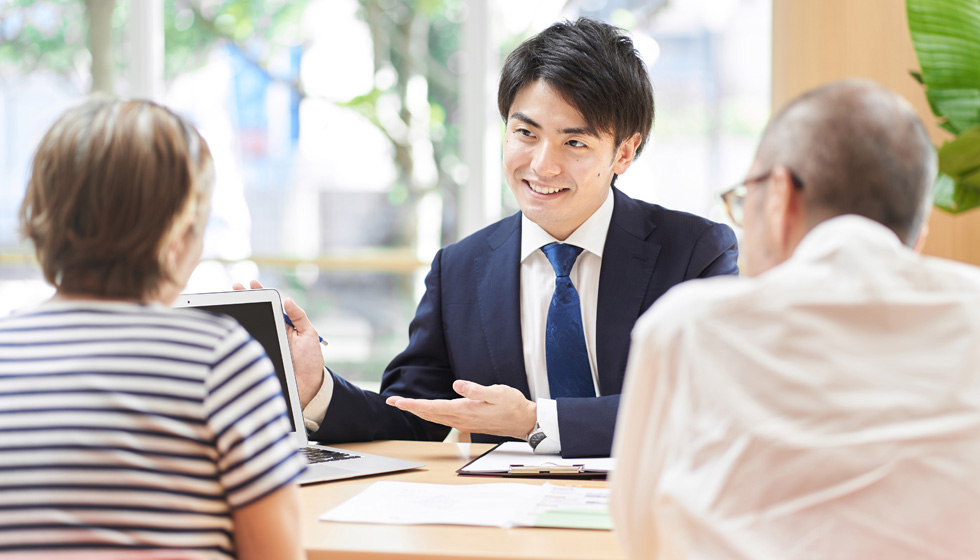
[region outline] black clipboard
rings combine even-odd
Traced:
[[[455,472],[460,476],[567,479],[592,480],[605,480],[611,469],[611,459],[606,458],[590,459],[564,459],[557,455],[535,455],[526,442],[506,442],[497,445],[461,467]]]

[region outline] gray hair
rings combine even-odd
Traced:
[[[879,222],[889,228],[907,245],[913,245],[931,207],[931,195],[937,172],[936,152],[922,123],[909,103],[893,92],[871,81],[852,79],[830,84],[811,91],[793,101],[774,117],[765,130],[756,155],[756,164],[765,168],[783,164],[799,177],[804,185],[803,193],[811,228],[818,222],[843,214],[857,214]]]

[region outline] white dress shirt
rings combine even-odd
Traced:
[[[546,245],[560,242],[522,214],[521,263],[521,324],[525,366],[531,398],[537,402],[537,421],[547,438],[538,451],[555,452],[560,451],[560,436],[556,401],[550,398],[545,350],[547,317],[556,284],[556,274],[546,255],[540,249]],[[601,259],[614,207],[614,199],[610,190],[603,204],[563,242],[583,248],[568,276],[579,295],[583,326],[591,371],[596,394],[600,397],[596,363],[596,319]]]
[[[686,283],[671,290],[644,315],[635,327],[614,446],[617,468],[612,481],[612,512],[618,536],[631,558],[833,560],[980,558],[980,268],[914,254],[882,225],[855,215],[826,221],[810,231],[787,262],[754,279],[720,278]]]

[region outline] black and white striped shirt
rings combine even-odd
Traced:
[[[255,501],[293,481],[305,467],[289,437],[285,405],[274,369],[263,350],[237,322],[192,310],[172,310],[159,305],[95,302],[49,302],[35,309],[0,319],[0,554],[42,552],[44,557],[81,552],[105,553],[167,549],[203,558],[234,558],[232,510]]]

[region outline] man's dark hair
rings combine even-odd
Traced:
[[[632,40],[616,27],[587,18],[581,18],[574,22],[559,22],[521,44],[507,57],[502,70],[498,90],[498,109],[506,122],[514,98],[525,86],[542,79],[558,92],[564,100],[581,113],[587,124],[595,133],[611,133],[617,146],[638,132],[642,139],[636,151],[637,156],[647,141],[654,119],[654,101],[652,87],[643,63],[634,47]]]
[[[817,222],[844,214],[857,214],[879,222],[889,228],[907,245],[913,245],[927,216],[937,169],[935,150],[924,127],[911,106],[898,95],[871,81],[852,79],[833,83],[814,90],[796,99],[776,115],[767,126],[756,155],[757,166],[767,169],[780,164],[787,166],[802,180],[804,200],[812,220]]]

